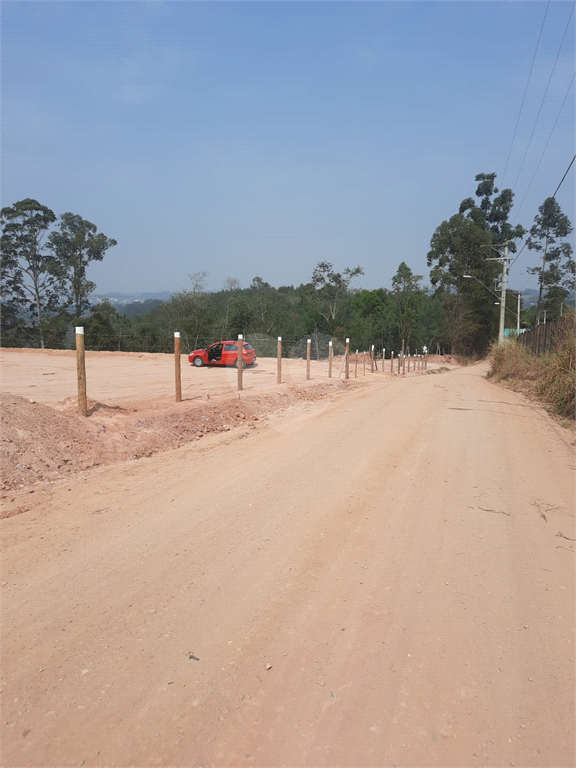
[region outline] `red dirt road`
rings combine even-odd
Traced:
[[[58,481],[30,497],[28,487],[9,494],[8,505],[39,498],[29,510],[3,520],[2,766],[573,766],[576,762],[574,720],[574,457],[571,433],[556,425],[537,405],[484,379],[485,365],[432,375],[391,378],[372,376],[336,396],[148,458],[95,468]]]

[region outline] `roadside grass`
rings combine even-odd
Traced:
[[[547,355],[538,357],[525,347],[513,341],[508,341],[502,345],[493,345],[490,354],[491,367],[487,377],[495,381],[505,381],[513,388],[540,400],[559,416],[574,420],[575,415],[576,342],[573,325],[571,331],[556,341],[556,351]]]

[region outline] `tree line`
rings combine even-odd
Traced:
[[[227,278],[219,292],[205,291],[206,272],[190,274],[190,287],[175,294],[167,301],[144,306],[145,311],[137,315],[134,304],[121,313],[107,301],[92,306],[89,298],[95,287],[85,276],[90,261],[101,260],[116,241],[98,232],[94,224],[68,212],[59,216],[30,198],[2,210],[2,346],[65,347],[72,324],[84,325],[88,349],[161,352],[171,352],[174,330],[180,331],[185,349],[191,350],[240,333],[257,340],[259,355],[276,354],[271,340],[282,335],[286,354],[304,352],[306,337],[314,336],[316,356],[324,356],[327,339],[351,338],[351,348],[385,350],[439,349],[462,355],[483,355],[498,332],[499,309],[496,305],[502,271],[498,256],[505,244],[511,254],[517,253],[517,242],[526,237],[525,246],[536,253],[538,263],[529,269],[538,279],[539,293],[537,305],[521,315],[523,326],[560,316],[574,281],[575,268],[571,246],[566,240],[573,227],[553,196],[541,205],[530,231],[509,222],[514,197],[510,189],[499,191],[495,184],[496,174],[478,174],[475,196],[463,200],[457,213],[439,225],[432,236],[427,259],[430,270],[430,286],[402,260],[388,289],[357,290],[352,282],[364,272],[360,265],[337,272],[331,263],[323,260],[314,267],[309,282],[296,286],[272,286],[257,275],[244,290],[235,278]],[[509,290],[506,299],[506,326],[516,327],[517,294]]]

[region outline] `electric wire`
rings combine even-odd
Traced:
[[[515,189],[522,169],[531,143],[542,109],[558,60],[566,35],[568,31],[574,10],[574,4],[572,4],[570,15],[564,32],[549,79],[535,120],[529,140],[518,172],[513,187],[513,192]]]
[[[516,136],[518,127],[522,112],[535,61],[541,38],[550,3],[550,0],[548,0],[538,38],[531,65],[520,108],[515,127],[504,170],[501,183],[503,186],[506,173],[512,150]]]
[[[552,197],[555,198],[555,197],[573,164],[576,159],[576,155],[574,155],[565,172]],[[527,244],[527,239],[523,245],[521,249],[515,257],[509,266],[509,270],[513,266],[515,262],[521,254]]]
[[[576,154],[572,159],[558,186],[555,191],[553,196],[551,197],[555,198],[555,197],[571,167],[576,159]]]
[[[522,207],[534,180],[547,149],[559,119],[561,113],[573,83],[576,77],[576,74],[574,74],[566,92],[565,96],[558,112],[557,116],[537,165],[531,180],[528,186],[522,201],[516,210],[514,219],[512,223],[513,223],[517,220]]]

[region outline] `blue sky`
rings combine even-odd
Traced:
[[[515,189],[513,220],[530,227],[540,204],[554,192],[574,154],[574,18],[572,2],[202,2],[147,0],[96,2],[5,1],[2,6],[3,69],[2,206],[31,196],[59,214],[70,211],[81,215],[119,243],[89,270],[99,292],[175,291],[191,287],[188,274],[205,270],[208,290],[219,290],[227,277],[237,278],[245,288],[257,274],[275,286],[308,282],[318,261],[329,260],[339,269],[360,264],[366,272],[353,286],[386,289],[401,260],[428,281],[427,252],[435,227],[458,211],[459,201],[474,194],[476,173],[498,173],[497,185]],[[525,269],[537,262],[526,248],[511,270],[511,286],[519,290],[536,285]],[[574,165],[556,197],[574,223]],[[533,59],[534,63],[514,141],[513,136]]]

